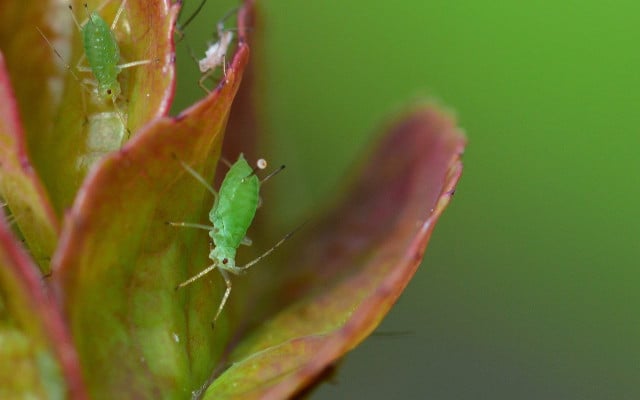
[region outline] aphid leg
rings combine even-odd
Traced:
[[[281,165],[280,167],[272,172],[262,179],[260,181],[261,184],[265,183],[267,181],[271,178],[279,173],[284,169],[285,169],[285,165]]]
[[[223,77],[225,77],[226,79],[227,71],[226,73],[227,67],[226,58],[226,54],[222,56],[222,61]]]
[[[213,70],[209,70],[209,71],[202,75],[198,82],[198,84],[205,92],[209,93],[212,91],[204,85],[205,80],[212,76],[215,71]]]
[[[85,86],[84,81],[79,78],[74,72],[72,67],[66,62],[62,56],[40,29],[36,25],[36,28],[40,34],[52,50],[56,55],[63,63],[65,67],[76,81],[79,83],[82,89],[82,97],[81,95],[83,109],[86,115],[87,108],[86,103],[85,92],[91,94],[91,91]],[[85,119],[87,122],[88,120],[86,117]]]
[[[126,130],[127,131],[127,135],[126,139],[129,139],[129,137],[131,133],[127,125],[124,114],[117,104],[115,95],[111,97],[111,98],[113,106],[123,126]]]
[[[200,12],[207,0],[202,0],[196,9],[187,19],[183,24],[177,24],[176,29],[177,27],[176,32],[178,32],[180,36],[180,41],[184,35],[183,31],[193,20]],[[181,14],[183,9],[182,6],[179,13],[180,14]],[[180,16],[179,14],[178,19]]]
[[[69,64],[65,62],[64,58],[62,56],[40,29],[36,26],[37,30],[49,46],[59,59],[64,63],[65,67],[78,82],[80,82],[80,80],[76,74],[74,73],[72,68]]]
[[[7,212],[3,213],[5,220],[9,226],[13,225],[16,221],[15,215],[12,214],[10,209],[8,207],[8,203],[7,205],[6,201],[2,200],[1,202],[0,200],[0,208],[5,208],[6,206]]]
[[[187,280],[179,284],[175,287],[175,291],[186,286],[194,282],[207,274],[217,268],[217,264],[214,263],[205,269],[201,271]]]
[[[258,257],[243,266],[233,268],[233,271],[243,272],[251,267],[256,264],[264,258],[271,254],[271,253],[285,242],[299,230],[304,224],[299,226],[299,227],[288,233],[279,241],[273,246]]]
[[[118,68],[122,70],[123,69],[129,68],[137,66],[149,64],[153,62],[153,60],[143,60],[139,61],[131,62],[128,63],[117,65]]]
[[[126,4],[127,0],[122,0],[122,1],[117,11],[113,21],[110,29],[113,31],[123,11]]]
[[[181,164],[184,169],[189,173],[207,189],[214,197],[214,205],[217,204],[218,200],[218,194],[204,178],[187,164],[181,161],[180,162]]]
[[[221,157],[218,159],[230,169],[232,167],[232,163],[224,157]]]
[[[245,236],[242,240],[240,245],[251,246],[253,242],[252,239],[247,236]]]
[[[226,271],[220,268],[219,270],[224,280],[226,285],[226,289],[222,299],[215,316],[212,322],[212,328],[215,327],[215,324],[225,305],[227,301],[231,291],[232,287],[232,283]]]
[[[200,224],[196,223],[182,222],[172,222],[168,221],[167,224],[176,227],[193,228],[205,230],[210,231],[216,231],[218,230],[214,227],[209,225]]]

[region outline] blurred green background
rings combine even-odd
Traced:
[[[336,196],[343,175],[376,138],[377,128],[412,99],[431,98],[455,111],[469,138],[464,174],[455,197],[435,231],[423,265],[376,335],[347,356],[333,383],[323,385],[313,398],[391,398],[470,399],[493,398],[640,399],[640,275],[639,264],[640,212],[638,208],[640,128],[640,4],[636,1],[430,1],[325,1],[263,0],[266,65],[262,68],[271,136],[261,144],[270,160],[288,165],[286,176],[274,181],[275,190],[268,206],[278,210],[283,226],[290,227]],[[211,0],[187,33],[188,42],[201,54],[217,20],[235,3]],[[181,56],[178,105],[200,97],[194,63]]]

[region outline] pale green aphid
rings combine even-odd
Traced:
[[[123,0],[110,27],[96,11],[89,13],[86,2],[84,5],[89,15],[88,20],[82,27],[73,15],[74,20],[81,32],[85,54],[89,67],[77,67],[79,71],[92,72],[96,80],[98,97],[104,100],[111,100],[125,127],[124,117],[116,102],[121,93],[121,88],[117,78],[123,69],[150,63],[152,60],[144,60],[120,64],[120,51],[117,41],[113,32],[128,0]]]
[[[226,284],[226,289],[213,321],[215,323],[224,307],[231,292],[232,285],[228,272],[237,275],[242,273],[268,255],[290,237],[294,232],[288,234],[271,248],[254,260],[242,266],[237,266],[235,260],[237,249],[241,244],[250,245],[251,241],[246,237],[246,233],[252,222],[260,202],[259,192],[261,183],[265,181],[282,170],[284,166],[265,177],[261,182],[255,174],[256,170],[251,168],[241,153],[236,162],[231,166],[224,179],[218,193],[211,187],[202,176],[186,164],[182,163],[183,167],[212,193],[214,197],[214,203],[209,214],[209,219],[212,225],[182,222],[169,222],[174,226],[195,228],[208,230],[214,246],[209,254],[212,264],[194,276],[179,284],[176,289],[189,285],[215,269],[219,271]],[[267,162],[261,159],[257,164],[257,169],[264,169]]]
[[[76,66],[77,71],[92,73],[95,79],[84,79],[81,83],[96,87],[93,93],[99,101],[111,101],[123,125],[126,126],[124,115],[118,106],[117,101],[121,94],[121,87],[117,77],[123,69],[148,64],[152,60],[144,60],[120,64],[120,49],[113,32],[121,15],[124,10],[127,0],[122,0],[110,27],[97,11],[89,12],[87,3],[83,3],[88,15],[87,21],[80,24],[73,13],[72,5],[69,5],[72,17],[81,34],[85,54],[81,57]],[[41,31],[40,33],[58,56],[62,58]],[[89,66],[80,66],[86,57]],[[99,7],[101,8],[110,1],[106,1]],[[68,64],[67,69],[71,70]]]

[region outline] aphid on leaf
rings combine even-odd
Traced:
[[[120,48],[113,32],[125,7],[127,0],[122,0],[110,27],[97,11],[89,12],[87,3],[83,3],[88,17],[81,25],[73,13],[73,7],[69,5],[72,17],[81,34],[83,46],[85,52],[76,65],[77,71],[92,73],[94,79],[83,79],[80,83],[92,86],[96,89],[89,92],[100,102],[111,101],[123,125],[126,126],[125,118],[116,101],[121,97],[121,88],[118,78],[120,72],[124,69],[151,63],[151,60],[142,60],[120,64]],[[42,32],[38,30],[58,57],[63,58]],[[78,81],[80,81],[67,63],[67,68]],[[87,58],[88,66],[79,65]],[[107,0],[101,7],[108,4]]]
[[[205,91],[210,92],[204,85],[204,81],[214,74],[218,66],[222,66],[223,76],[226,76],[226,55],[234,36],[233,32],[229,30],[225,30],[222,22],[217,23],[217,33],[219,40],[209,46],[205,53],[205,57],[198,61],[199,68],[202,75],[198,82],[199,86]]]
[[[238,11],[238,8],[233,8],[226,13],[219,21],[216,25],[216,35],[218,40],[208,45],[204,58],[198,59],[193,53],[190,47],[187,45],[192,58],[197,62],[200,71],[202,75],[197,84],[207,93],[211,91],[203,83],[217,71],[218,67],[222,67],[223,76],[226,76],[226,56],[228,52],[235,35],[231,29],[225,29],[224,22],[232,15]],[[176,27],[176,31],[180,40],[184,39],[184,29],[191,23],[201,10],[206,2],[206,0],[202,0],[194,12],[183,24]]]
[[[294,232],[289,233],[271,248],[254,260],[242,266],[237,266],[235,261],[237,249],[241,244],[250,245],[251,241],[246,237],[246,233],[252,222],[259,204],[259,193],[261,184],[282,170],[283,165],[260,181],[256,175],[256,169],[264,169],[267,161],[259,159],[256,168],[252,169],[241,154],[227,173],[217,193],[202,176],[185,163],[181,165],[214,196],[214,203],[209,214],[211,225],[183,222],[168,222],[173,226],[203,229],[208,231],[214,246],[209,253],[212,264],[194,276],[179,284],[176,289],[184,287],[194,282],[215,269],[219,271],[226,284],[226,289],[213,321],[215,323],[224,307],[230,294],[232,286],[229,273],[237,275],[244,272],[267,256],[288,239]]]

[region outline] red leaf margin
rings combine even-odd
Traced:
[[[27,307],[39,330],[36,335],[45,340],[55,356],[65,382],[65,391],[68,399],[86,399],[87,395],[80,371],[79,360],[60,309],[48,292],[44,290],[43,282],[38,270],[24,250],[16,241],[4,218],[0,218],[0,257],[3,262],[3,267],[9,267],[0,272],[0,280],[5,285],[13,285],[18,287],[20,291],[15,298],[10,299],[14,302],[20,302]]]

